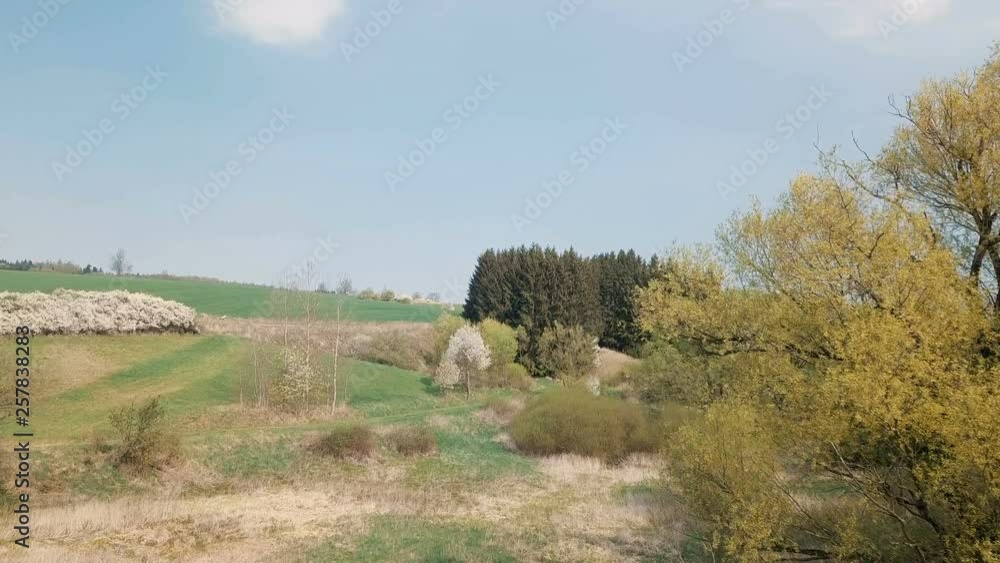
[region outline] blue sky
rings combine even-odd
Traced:
[[[85,2],[81,0],[15,0],[0,5],[0,108],[0,235],[0,257],[62,258],[104,265],[115,248],[126,247],[138,271],[183,273],[270,284],[332,239],[337,245],[319,265],[320,276],[330,281],[347,272],[357,286],[440,293],[458,299],[483,248],[536,242],[594,252],[631,247],[647,255],[675,243],[711,241],[716,225],[755,197],[770,202],[798,172],[815,168],[817,135],[822,146],[849,143],[852,131],[869,149],[877,149],[893,129],[886,98],[912,92],[924,78],[949,75],[982,63],[1000,32],[1000,5],[994,0],[722,0],[675,2],[644,0],[507,0],[499,3],[456,0],[215,0]],[[752,172],[738,188],[731,183],[732,168],[743,166]]]

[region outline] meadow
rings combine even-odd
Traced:
[[[12,550],[10,526],[3,526],[0,558],[29,561],[382,561],[663,560],[675,540],[651,523],[649,496],[658,475],[653,460],[638,457],[615,467],[572,455],[533,459],[513,451],[502,420],[488,405],[504,400],[520,404],[547,386],[539,383],[532,391],[492,390],[476,393],[470,402],[459,394],[442,392],[427,374],[350,359],[341,359],[345,404],[335,416],[290,415],[241,407],[239,378],[249,359],[249,341],[232,335],[37,336],[32,343],[33,514],[37,514],[30,552]],[[109,413],[156,396],[161,398],[180,443],[180,460],[161,471],[138,476],[113,465],[103,452],[110,432]],[[316,456],[308,447],[318,434],[363,420],[378,436],[378,449],[365,460],[346,460]],[[404,457],[385,438],[396,429],[429,428],[437,442],[434,453]],[[0,432],[8,434],[15,429],[9,419],[0,424]],[[0,360],[7,362],[12,351],[3,347]]]
[[[50,293],[58,288],[91,291],[104,291],[119,289],[150,294],[187,305],[206,315],[225,316],[242,318],[285,315],[281,299],[274,299],[274,290],[269,287],[222,282],[132,277],[115,278],[110,276],[65,274],[53,272],[0,270],[0,291]],[[366,300],[348,296],[323,294],[318,296],[316,316],[320,318],[335,318],[339,304],[343,319],[362,322],[379,322],[396,321],[429,322],[439,317],[444,309],[440,304],[411,304]],[[289,317],[296,318],[304,315],[302,303],[293,296],[288,302]]]

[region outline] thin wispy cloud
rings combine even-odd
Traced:
[[[879,24],[891,23],[894,15],[905,17],[906,23],[927,24],[951,14],[953,4],[952,0],[767,0],[765,6],[772,10],[799,13],[816,22],[832,36],[847,39],[864,39],[882,36],[885,30]]]
[[[312,43],[322,39],[326,30],[335,19],[346,13],[346,0],[212,0],[221,28],[246,37],[256,42],[271,45],[298,45]]]

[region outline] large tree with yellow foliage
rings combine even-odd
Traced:
[[[932,215],[879,197],[847,178],[805,175],[793,182],[790,190],[771,211],[757,206],[721,228],[715,253],[677,252],[641,296],[643,326],[659,339],[673,344],[689,369],[686,384],[704,387],[686,396],[706,409],[704,418],[681,428],[669,438],[667,457],[671,485],[699,525],[694,531],[719,554],[740,560],[997,561],[1000,556],[1000,385],[989,306],[942,240]]]
[[[959,255],[963,269],[986,290],[996,311],[1000,311],[1000,217],[1000,46],[987,61],[973,72],[964,72],[950,78],[925,81],[914,94],[892,104],[893,113],[902,122],[879,155],[866,158],[863,167],[850,166],[842,161],[830,160],[861,188],[885,200],[897,202],[928,213],[945,242]]]

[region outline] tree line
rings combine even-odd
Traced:
[[[76,274],[89,274],[104,273],[100,268],[89,264],[82,268],[73,262],[58,260],[60,261],[46,261],[16,260],[12,261],[4,259],[0,259],[0,270],[17,271],[47,271]]]
[[[637,351],[646,339],[646,334],[639,324],[637,314],[637,291],[648,284],[657,268],[657,258],[645,259],[632,250],[605,253],[586,258],[573,249],[560,252],[553,248],[534,245],[499,250],[490,249],[480,254],[470,285],[463,316],[475,323],[491,318],[519,329],[520,341],[519,357],[530,370],[539,354],[539,347],[543,333],[556,325],[581,328],[587,333],[598,338],[602,346],[625,352]]]

